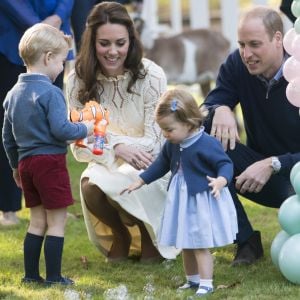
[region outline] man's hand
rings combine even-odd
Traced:
[[[236,141],[240,141],[237,126],[236,120],[233,111],[229,107],[225,106],[220,106],[215,109],[215,113],[213,118],[211,130],[210,134],[218,139],[222,144],[225,151],[228,149],[228,144],[229,142],[229,147],[232,151],[235,147]]]
[[[236,177],[236,189],[240,191],[242,194],[246,192],[252,193],[256,193],[260,192],[266,183],[267,183],[271,176],[273,172],[273,170],[271,166],[271,157],[260,161],[256,162],[244,170],[240,175]]]

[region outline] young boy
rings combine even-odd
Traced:
[[[25,276],[21,281],[25,283],[33,282],[50,284],[57,283],[64,285],[74,284],[74,281],[61,275],[61,264],[64,240],[64,229],[66,221],[67,207],[73,203],[68,172],[66,166],[67,141],[84,138],[92,133],[92,123],[72,123],[68,120],[65,101],[62,91],[52,84],[56,78],[63,70],[65,60],[70,47],[71,39],[55,28],[46,24],[39,23],[28,29],[24,34],[19,43],[19,53],[26,66],[27,73],[21,74],[15,86],[9,91],[3,104],[5,112],[4,122],[2,135],[4,147],[13,171],[13,175],[17,185],[23,189],[26,207],[30,208],[30,224],[24,240],[24,260]],[[41,277],[39,271],[39,259],[44,238],[44,251],[46,267],[46,281]]]

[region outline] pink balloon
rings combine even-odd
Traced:
[[[290,28],[285,34],[283,40],[283,45],[287,53],[290,53],[288,54],[293,55],[292,47],[292,43],[294,39],[297,34],[294,28]]]
[[[297,107],[300,107],[300,77],[297,77],[291,81],[287,86],[286,91],[286,95],[289,102],[293,105]]]
[[[299,73],[300,67],[300,61],[298,60],[293,56],[292,56],[288,58],[284,64],[283,69],[283,74],[286,80],[289,82],[299,76],[300,72]]]
[[[291,46],[293,55],[296,59],[300,60],[300,35],[297,34],[294,38],[292,42],[292,45]]]

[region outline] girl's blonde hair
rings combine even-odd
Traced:
[[[52,26],[44,23],[39,23],[26,30],[20,41],[19,46],[19,54],[23,60],[25,65],[30,66],[36,63],[43,53],[51,52],[56,55],[65,49],[70,49],[72,45],[72,41],[70,36],[65,35],[63,32]]]
[[[189,124],[192,130],[200,127],[204,120],[205,115],[205,111],[201,111],[198,106],[194,97],[189,93],[183,90],[179,89],[173,89],[169,90],[162,95],[158,104],[156,108],[156,118],[157,120],[172,114],[176,121],[183,123]]]

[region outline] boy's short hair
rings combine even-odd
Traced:
[[[62,50],[71,48],[72,42],[71,37],[64,34],[63,32],[52,26],[44,23],[39,23],[34,25],[25,31],[19,43],[19,54],[22,59],[27,67],[36,63],[43,53],[51,52],[58,55]]]

